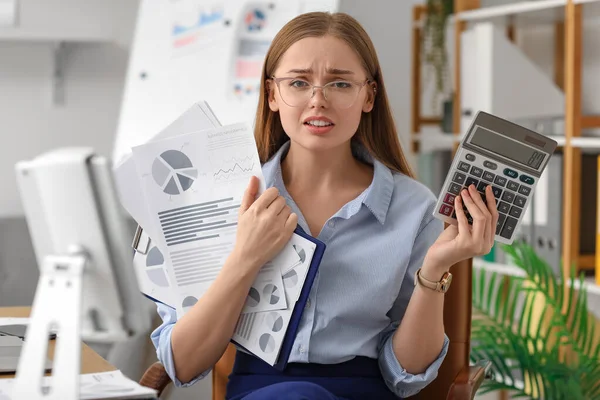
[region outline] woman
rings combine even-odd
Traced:
[[[493,245],[497,214],[492,188],[486,188],[487,205],[473,186],[462,192],[455,202],[458,225],[446,227],[431,215],[436,199],[428,189],[413,179],[401,150],[387,98],[380,66],[371,40],[356,20],[346,14],[308,13],[291,20],[274,39],[265,60],[255,131],[255,135],[268,189],[257,198],[258,181],[252,178],[240,207],[236,245],[215,282],[190,311],[175,324],[175,312],[159,305],[163,323],[152,335],[159,358],[177,385],[189,385],[206,375],[226,349],[250,287],[260,267],[282,249],[297,225],[328,245],[309,298],[285,373],[279,373],[263,362],[239,350],[228,386],[228,399],[382,399],[413,396],[433,380],[449,346],[443,325],[444,293],[414,282],[417,270],[422,278],[438,283],[455,262],[487,253]],[[470,227],[463,211],[463,203],[475,221]]]

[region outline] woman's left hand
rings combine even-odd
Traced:
[[[474,185],[469,185],[468,190],[463,189],[460,195],[456,196],[454,206],[458,224],[448,226],[429,249],[424,260],[423,268],[435,270],[441,272],[447,271],[452,265],[463,260],[489,253],[494,243],[498,215],[495,198],[490,185],[485,188],[485,203]],[[468,222],[463,207],[463,202],[473,220],[472,227]]]

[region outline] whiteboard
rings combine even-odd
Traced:
[[[222,124],[254,120],[258,97],[259,75],[266,50],[276,32],[286,23],[298,14],[311,11],[337,11],[339,0],[285,0],[263,1],[228,0],[221,1],[199,0],[142,0],[139,7],[118,124],[112,160],[116,163],[124,156],[131,153],[131,147],[144,143],[174,120],[194,103],[201,100],[207,101]]]

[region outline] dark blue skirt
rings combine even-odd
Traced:
[[[278,371],[263,361],[251,355],[238,351],[236,355],[235,363],[227,387],[227,400],[305,400],[363,400],[367,399],[388,400],[399,400],[396,396],[388,389],[381,375],[377,360],[365,357],[357,357],[352,360],[339,364],[290,363],[284,371]]]

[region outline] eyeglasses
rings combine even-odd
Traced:
[[[367,79],[362,82],[358,82],[346,80],[338,80],[330,82],[323,86],[313,85],[303,79],[288,77],[283,77],[279,78],[274,77],[270,78],[276,83],[282,100],[290,107],[300,107],[305,106],[315,93],[315,89],[320,88],[325,99],[330,102],[333,107],[340,109],[346,109],[352,106],[356,100],[360,91],[371,80]]]

